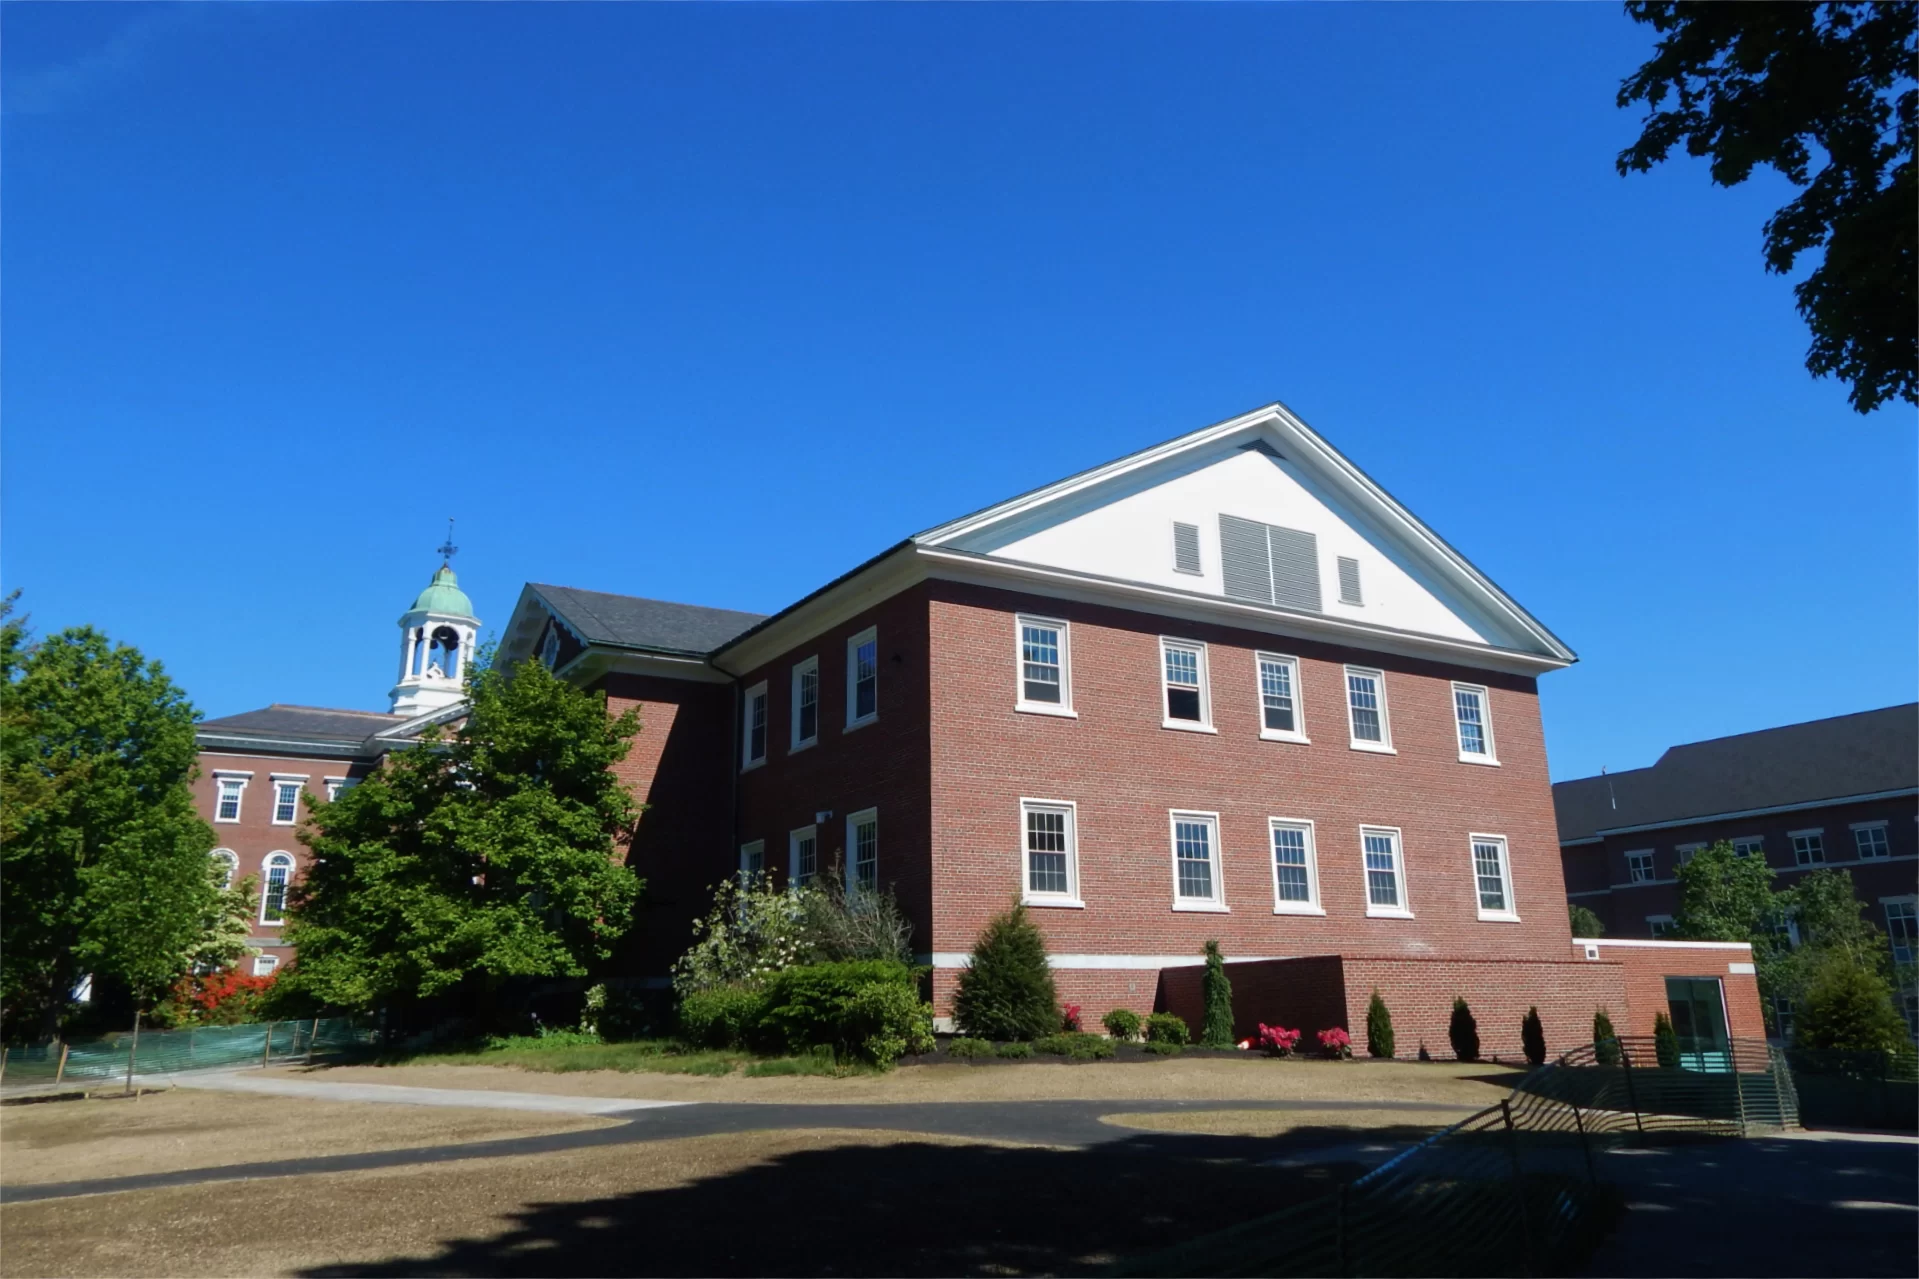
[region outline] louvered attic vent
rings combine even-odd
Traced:
[[[1337,557],[1337,564],[1341,603],[1351,605],[1363,605],[1358,560],[1350,557]]]
[[[1220,518],[1221,558],[1224,593],[1230,597],[1316,612],[1323,610],[1317,563],[1317,535],[1222,514]]]
[[[1175,522],[1173,528],[1175,570],[1181,573],[1197,575],[1202,574],[1198,525]]]

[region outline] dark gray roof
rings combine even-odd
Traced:
[[[266,708],[204,721],[198,727],[202,733],[361,742],[371,735],[414,718],[410,715],[274,704]]]
[[[705,656],[764,619],[759,614],[535,583],[530,586],[589,644]]]
[[[1671,747],[1652,767],[1555,783],[1553,791],[1561,841],[1590,838],[1600,831],[1919,787],[1919,704],[1908,704]]]

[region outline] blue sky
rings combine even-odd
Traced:
[[[460,578],[492,630],[528,579],[771,612],[911,531],[1186,430],[1282,399],[1554,628],[1584,659],[1541,683],[1554,777],[1646,765],[1667,745],[1914,698],[1916,440],[1909,408],[1854,415],[1839,384],[1810,380],[1788,281],[1761,272],[1760,225],[1786,192],[1776,179],[1718,190],[1696,160],[1622,180],[1611,161],[1637,128],[1612,95],[1651,43],[1614,5],[965,6],[369,5],[155,7],[8,4],[0,14],[3,573],[42,632],[90,622],[162,659],[209,716],[280,701],[383,709],[397,661],[397,616],[430,574],[447,515],[459,516]]]

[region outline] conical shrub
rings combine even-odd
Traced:
[[[1209,940],[1204,947],[1205,969],[1202,979],[1204,1003],[1204,1019],[1201,1037],[1202,1046],[1231,1049],[1234,1045],[1232,998],[1230,981],[1224,970],[1223,957],[1217,940]]]
[[[1521,1036],[1524,1055],[1529,1065],[1536,1067],[1545,1064],[1546,1048],[1543,1027],[1536,1006],[1531,1006],[1522,1021]]]
[[[1592,1032],[1596,1065],[1604,1066],[1618,1066],[1621,1054],[1616,1032],[1606,1009],[1602,1007],[1595,1011]]]
[[[1394,1032],[1390,1013],[1379,991],[1374,989],[1370,998],[1366,1021],[1367,1051],[1372,1058],[1389,1059],[1394,1056],[1395,1046]]]
[[[1448,1033],[1451,1046],[1456,1060],[1464,1062],[1479,1061],[1480,1041],[1475,1018],[1466,1000],[1461,996],[1456,996],[1452,1010]]]
[[[1058,1031],[1061,1017],[1053,974],[1048,964],[1043,937],[1027,915],[1024,906],[1016,906],[989,922],[977,941],[967,967],[959,974],[953,1012],[960,1028],[966,1035],[993,1040],[1029,1040]]]
[[[1656,1059],[1659,1066],[1665,1068],[1677,1068],[1680,1064],[1680,1044],[1675,1030],[1667,1013],[1661,1012],[1655,1014],[1654,1034]]]

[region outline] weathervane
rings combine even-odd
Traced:
[[[449,527],[445,543],[435,550],[442,555],[446,563],[450,568],[450,560],[457,552],[459,548],[452,541],[454,522],[454,518],[449,516]]]

